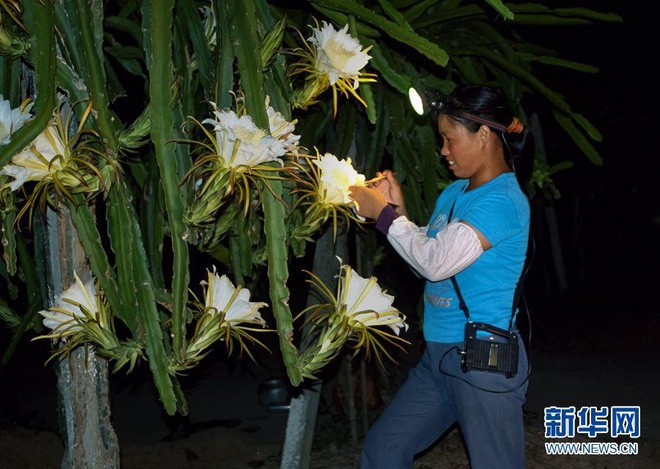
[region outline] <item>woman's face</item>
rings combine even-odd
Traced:
[[[487,158],[484,149],[485,143],[480,132],[472,133],[465,127],[456,121],[445,115],[441,115],[438,120],[438,127],[443,140],[441,151],[447,162],[450,170],[459,178],[470,178],[486,167],[487,163]]]

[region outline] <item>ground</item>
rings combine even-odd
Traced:
[[[563,352],[556,350],[531,350],[532,371],[525,409],[526,449],[529,468],[563,467],[578,468],[660,468],[660,462],[660,374],[656,373],[660,351],[647,347],[640,353],[630,348],[609,351],[584,347],[578,352]],[[124,469],[213,468],[278,468],[287,415],[287,411],[271,412],[259,405],[258,386],[276,370],[243,361],[226,362],[219,360],[207,366],[189,382],[183,381],[191,412],[187,419],[172,419],[164,416],[147,375],[141,376],[139,370],[133,378],[111,377],[113,423],[119,438]],[[55,404],[55,379],[49,366],[35,360],[30,364],[14,365],[2,372],[0,420],[0,469],[59,468],[63,446],[57,434]],[[637,405],[641,407],[641,432],[638,456],[547,456],[544,447],[543,407],[552,406],[583,406]],[[315,469],[356,468],[359,456],[359,445],[350,444],[348,420],[336,409],[329,383],[325,390],[316,431],[311,467]],[[454,429],[415,461],[414,468],[469,468],[467,457],[458,429]]]

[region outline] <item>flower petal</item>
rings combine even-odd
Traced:
[[[268,106],[268,99],[267,102],[267,112],[269,120],[269,127],[271,135],[282,143],[286,152],[298,154],[297,146],[301,137],[300,135],[293,134],[297,120],[289,121],[280,113],[275,110],[272,106]]]
[[[380,313],[392,310],[393,296],[383,292],[377,283],[377,279],[373,277],[366,279],[362,277],[353,271],[350,276],[345,302],[348,312],[374,311]]]

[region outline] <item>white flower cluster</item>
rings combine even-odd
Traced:
[[[263,163],[274,161],[288,152],[295,152],[300,136],[293,134],[295,121],[289,122],[278,112],[269,106],[267,110],[269,119],[270,134],[265,130],[257,127],[249,115],[238,116],[233,110],[219,110],[215,103],[211,103],[214,109],[213,113],[216,118],[208,118],[201,122],[212,125],[216,134],[217,150],[224,160],[227,167],[236,168],[240,166],[248,166],[253,167]]]
[[[405,322],[405,316],[393,306],[394,297],[388,294],[378,285],[376,277],[364,278],[352,270],[350,266],[344,265],[340,277],[339,289],[337,298],[339,310],[346,310],[345,315],[349,319],[349,323],[356,322],[368,327],[379,326],[389,326],[395,334],[399,335],[401,329],[407,330],[408,326]]]
[[[370,48],[363,49],[359,41],[348,33],[348,24],[340,30],[335,30],[332,24],[322,21],[322,28],[313,28],[313,35],[307,39],[316,47],[316,61],[315,66],[317,70],[327,75],[331,85],[335,85],[340,78],[352,80],[354,89],[358,88],[360,71],[366,66],[371,57],[366,53]]]
[[[319,189],[321,199],[325,203],[331,205],[351,205],[353,201],[349,194],[349,187],[355,185],[364,185],[365,181],[365,176],[359,173],[354,169],[350,157],[340,161],[334,154],[326,153],[312,162],[320,168]]]
[[[204,303],[205,308],[213,314],[224,312],[224,320],[228,326],[236,326],[242,323],[257,323],[265,326],[265,322],[258,311],[268,303],[260,302],[250,302],[250,291],[245,288],[236,288],[226,275],[219,276],[214,269],[213,272],[207,271],[208,275],[208,281],[203,283],[207,286],[205,294]],[[219,325],[221,329],[225,323]]]
[[[60,137],[57,126],[52,123],[42,131],[33,142],[12,158],[12,164],[7,165],[0,170],[0,174],[15,178],[9,185],[12,191],[16,191],[24,184],[29,181],[40,181],[50,179],[54,173],[63,169],[65,165],[65,146]]]
[[[9,100],[5,100],[2,94],[0,94],[0,145],[7,144],[10,140],[11,134],[20,128],[31,116],[30,111],[32,107],[32,103],[16,108],[12,109]]]
[[[82,328],[79,321],[86,322],[88,313],[96,317],[98,314],[97,294],[94,277],[84,284],[75,272],[74,274],[76,282],[55,298],[55,304],[48,310],[38,311],[44,318],[42,323],[60,337],[64,337],[82,330]],[[86,310],[87,314],[82,310]]]

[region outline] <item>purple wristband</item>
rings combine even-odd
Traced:
[[[389,228],[395,219],[400,216],[391,205],[388,205],[382,209],[376,222],[376,228],[384,234],[387,235]]]

